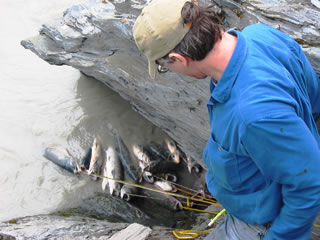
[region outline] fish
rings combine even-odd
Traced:
[[[100,174],[102,167],[104,163],[104,159],[103,150],[101,143],[101,141],[99,137],[95,137],[93,142],[92,149],[91,157],[90,162],[89,168],[87,171],[88,175],[95,174]],[[96,176],[91,176],[93,180],[98,180],[98,177]]]
[[[101,187],[102,187],[102,191],[105,192],[107,191],[108,185],[108,178],[106,178],[107,176],[107,165],[105,162],[105,164],[102,171],[102,175],[106,177],[102,178]],[[107,156],[106,157],[107,159]]]
[[[161,206],[172,211],[176,211],[181,210],[183,205],[182,204],[178,199],[173,196],[169,195],[165,193],[158,192],[144,189],[142,189],[141,192],[141,194],[148,197],[152,199],[152,201]]]
[[[80,167],[82,171],[88,170],[90,165],[91,156],[92,152],[92,148],[90,147],[84,156],[80,161]]]
[[[143,148],[143,147],[137,144],[133,144],[132,147],[132,151],[134,155],[138,160],[139,162],[139,166],[142,172],[143,172],[145,168],[147,168],[150,164],[151,160],[149,154]]]
[[[166,181],[173,182],[177,182],[178,179],[176,175],[172,173],[166,173],[164,174],[164,178]]]
[[[138,193],[138,188],[134,186],[128,184],[124,184],[121,189],[120,195],[121,199],[122,199],[126,201],[130,201],[132,199],[133,195]]]
[[[154,183],[155,179],[153,175],[151,175],[153,174],[147,171],[144,171],[142,174],[143,179],[147,182],[150,183]]]
[[[186,160],[188,170],[190,174],[193,172],[197,173],[196,174],[200,173],[200,172],[202,169],[201,165],[196,162],[192,157],[188,155],[187,157],[186,155],[186,159],[185,162]]]
[[[107,169],[107,160],[108,156],[106,150],[105,153],[105,160],[106,158],[102,171],[102,175],[106,177],[102,178],[101,187],[102,187],[102,191],[105,192],[106,192],[108,186]]]
[[[179,166],[174,162],[165,160],[154,160],[150,162],[149,167],[148,165],[145,169],[145,171],[148,171],[153,174],[158,174],[172,172],[178,170]]]
[[[150,143],[144,146],[144,148],[149,154],[151,158],[151,159],[155,160],[157,159],[168,160],[170,156],[170,152],[166,149],[160,144],[153,141],[150,142]]]
[[[152,142],[144,146],[143,148],[145,152],[149,153],[150,158],[151,160],[145,168],[146,171],[148,171],[153,174],[160,174],[174,171],[178,170],[178,167],[176,163],[172,161],[170,161],[170,152],[163,147],[159,144],[155,142],[152,141]]]
[[[212,198],[212,197],[207,188],[206,183],[205,177],[206,173],[205,171],[202,171],[199,175],[197,179],[195,180],[193,185],[192,188],[194,191],[195,192],[195,196],[199,196],[208,198]]]
[[[154,184],[156,187],[157,188],[167,192],[177,192],[177,190],[175,186],[167,181],[159,180],[157,181],[155,181]]]
[[[104,171],[106,175],[108,181],[109,191],[110,195],[113,195],[118,197],[120,196],[121,186],[122,184],[116,181],[110,179],[123,180],[123,168],[117,152],[115,151],[114,147],[110,146],[109,146],[106,151],[106,161]]]
[[[174,162],[178,164],[180,163],[181,159],[180,155],[181,155],[179,150],[174,141],[172,140],[166,139],[165,141],[168,148],[171,154],[171,157],[173,161]]]
[[[73,159],[70,153],[69,153],[67,149],[59,145],[53,145],[48,147],[47,147],[44,152],[43,156],[60,167],[66,170],[71,173],[76,174],[78,174],[81,170],[79,165],[77,161]]]
[[[125,171],[128,175],[133,181],[137,181],[138,179],[138,172],[132,161],[131,155],[119,134],[117,130],[116,129],[112,129],[111,131],[114,137],[115,149],[118,154],[120,160]]]
[[[154,183],[155,179],[154,181],[155,177],[157,179],[162,179],[169,182],[170,184],[170,182],[175,183],[177,182],[178,178],[176,175],[177,174],[171,173],[167,173],[157,174],[154,176],[149,172],[145,172],[148,173],[153,177],[153,181],[152,182],[150,181],[149,183]]]

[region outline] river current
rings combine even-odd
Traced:
[[[84,154],[92,143],[94,136],[99,135],[104,145],[108,145],[112,138],[108,131],[107,125],[109,124],[118,129],[125,141],[141,143],[150,140],[156,140],[165,137],[162,132],[131,109],[130,105],[116,93],[112,91],[96,80],[85,76],[75,69],[65,66],[53,66],[42,60],[29,50],[24,49],[20,44],[21,40],[37,35],[41,25],[56,17],[60,17],[65,9],[82,1],[79,0],[30,0],[26,1],[18,0],[1,0],[0,5],[2,12],[0,19],[1,28],[0,61],[1,76],[0,93],[0,210],[0,221],[5,221],[13,218],[31,215],[48,213],[63,208],[76,206],[82,199],[91,195],[97,191],[101,191],[101,185],[86,178],[79,178],[68,173],[51,163],[43,157],[43,151],[49,144],[59,144],[65,147],[78,159]]]

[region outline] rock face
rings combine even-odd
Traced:
[[[136,223],[112,223],[105,220],[98,220],[95,218],[75,214],[71,216],[65,215],[61,214],[41,215],[21,218],[2,223],[0,223],[0,239],[8,240],[21,239],[71,239],[80,240],[84,239],[117,240],[145,240],[176,239],[172,233],[173,227],[170,231],[167,227],[159,226],[154,226],[150,227],[141,225]],[[196,230],[207,230],[207,226],[214,215],[207,213],[197,213],[196,218],[193,218],[192,222],[192,226],[188,226],[187,230],[193,229]],[[320,227],[313,227],[310,240],[317,240],[320,236]],[[223,208],[221,207],[212,205],[205,210],[213,212],[218,212]],[[224,217],[222,216],[218,218],[216,223],[218,224],[223,221]],[[314,224],[320,224],[320,217],[319,215]],[[207,234],[201,234],[198,239],[203,239]]]
[[[73,216],[68,217],[51,215],[37,215],[39,216],[26,217],[4,223],[0,223],[0,232],[14,237],[3,239],[107,239],[128,226],[130,224],[122,223],[112,223],[87,217]]]
[[[145,206],[150,204],[150,208],[153,206],[150,201],[141,202],[140,206],[137,204],[132,204],[125,201],[116,197],[100,193],[96,193],[95,195],[83,200],[78,207],[67,212],[68,214],[85,216],[88,217],[93,217],[97,219],[106,220],[114,222],[138,223],[147,226],[160,225],[170,227],[174,225],[177,218],[172,214],[158,206],[151,211]],[[158,210],[154,212],[154,209]]]
[[[147,239],[147,237],[151,234],[152,230],[150,228],[134,223],[133,223],[125,229],[113,235],[109,240],[137,240],[135,239],[143,240]]]
[[[131,103],[134,109],[163,130],[171,137],[176,140],[181,149],[202,164],[202,151],[209,136],[209,128],[206,105],[209,94],[209,79],[197,81],[169,72],[161,74],[156,81],[152,81],[147,72],[147,62],[145,57],[140,54],[134,42],[132,34],[132,27],[143,6],[147,4],[147,0],[115,1],[90,0],[86,3],[72,7],[64,12],[61,18],[43,25],[39,35],[21,42],[24,47],[31,50],[43,59],[51,64],[60,65],[68,65],[78,69],[83,73],[101,81]],[[320,16],[319,1],[285,0],[276,1],[258,0],[253,1],[239,0],[234,1],[228,0],[201,0],[200,4],[216,3],[215,9],[220,16],[224,18],[226,28],[236,28],[240,30],[248,24],[257,23],[264,23],[272,25],[291,35],[301,44],[317,72],[320,73]]]
[[[146,225],[154,223],[150,217],[145,213],[138,208],[130,204],[115,197],[103,194],[98,193],[95,195],[83,200],[79,207],[72,212],[86,216],[93,216],[98,219],[106,219],[117,222],[126,222],[130,223],[134,222]]]
[[[0,240],[27,239],[99,239],[104,240],[108,239],[117,240],[134,240],[157,239],[152,237],[159,237],[158,239],[171,239],[172,233],[167,230],[173,227],[181,228],[184,224],[179,225],[179,222],[184,221],[189,217],[194,217],[191,213],[188,215],[183,211],[169,213],[159,205],[155,203],[151,204],[144,202],[138,204],[136,200],[134,203],[129,203],[121,199],[107,195],[98,193],[95,195],[83,200],[78,207],[62,210],[54,213],[23,217],[4,222],[0,222]],[[142,204],[141,208],[134,206]],[[151,205],[147,208],[145,205]],[[150,203],[154,202],[149,199]]]

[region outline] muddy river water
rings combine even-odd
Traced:
[[[44,148],[52,143],[64,145],[76,158],[80,158],[86,151],[92,142],[94,136],[99,135],[104,143],[108,144],[111,139],[107,126],[109,124],[118,129],[122,137],[128,142],[142,142],[164,138],[163,133],[131,109],[129,104],[98,81],[84,76],[78,71],[72,68],[64,66],[52,66],[39,58],[29,50],[25,50],[20,44],[21,40],[36,35],[42,24],[55,17],[60,17],[65,9],[82,1],[79,0],[49,0],[45,1],[37,0],[24,1],[20,0],[1,0],[0,7],[2,11],[0,15],[1,33],[0,56],[1,81],[0,88],[0,197],[0,222],[17,217],[51,212],[60,208],[75,206],[82,199],[91,195],[99,190],[100,186],[86,179],[79,179],[63,171],[42,156]]]

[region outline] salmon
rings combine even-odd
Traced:
[[[100,138],[99,137],[95,137],[93,142],[91,156],[90,163],[89,167],[88,172],[89,175],[94,174],[98,174],[98,176],[101,172],[102,167],[104,163],[104,156]],[[97,176],[93,176],[91,177],[95,180],[99,180]]]
[[[44,157],[46,158],[60,167],[66,170],[71,173],[76,174],[78,174],[81,170],[79,164],[73,159],[71,155],[66,148],[63,147],[59,145],[53,145],[48,147],[47,147],[44,152]]]
[[[112,180],[112,179],[119,180],[123,180],[123,168],[117,152],[115,151],[114,147],[109,146],[106,151],[106,156],[105,171],[106,177],[111,178],[111,179],[108,179],[109,193],[111,194],[109,195],[120,196],[121,186],[122,184],[116,181]]]

